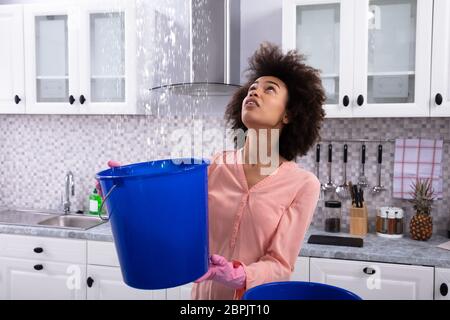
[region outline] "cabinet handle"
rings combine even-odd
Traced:
[[[343,106],[346,107],[349,105],[350,101],[349,97],[346,95],[345,95],[343,99]]]
[[[86,100],[84,96],[85,95],[81,95],[79,99],[81,105],[82,104],[83,105]]]
[[[374,268],[365,267],[363,270],[363,272],[369,275],[372,275],[376,273],[376,270],[372,269]]]
[[[14,100],[16,104],[19,104],[21,100],[19,96],[17,95],[15,95]]]
[[[43,265],[41,264],[37,264],[39,265],[35,265],[34,268],[35,270],[39,271],[43,269]]]
[[[37,247],[32,250],[36,253],[42,253],[44,251],[43,248],[39,247]]]
[[[447,297],[448,291],[448,287],[446,283],[442,283],[440,286],[440,294],[445,297],[446,295]]]
[[[69,99],[69,103],[72,105],[75,101],[75,99],[72,94],[71,96],[70,94]]]
[[[435,99],[436,106],[437,105],[441,105],[443,101],[443,98],[441,94],[440,93],[436,94]]]
[[[364,103],[364,99],[363,95],[359,95],[357,99],[357,102],[358,106],[362,106]]]
[[[90,289],[91,288],[94,282],[94,279],[90,277],[88,277],[87,280],[87,285]]]

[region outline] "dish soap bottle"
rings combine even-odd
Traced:
[[[99,211],[102,203],[102,199],[98,192],[96,188],[95,187],[92,193],[89,197],[89,214],[98,216],[99,215]]]

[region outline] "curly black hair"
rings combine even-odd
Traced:
[[[272,76],[284,81],[288,91],[288,99],[286,107],[289,122],[282,128],[279,140],[279,154],[289,161],[306,154],[311,147],[320,139],[320,130],[325,114],[323,107],[326,97],[320,76],[319,71],[305,64],[305,56],[293,50],[284,54],[278,46],[264,42],[249,60],[249,67],[247,71],[247,83],[237,90],[228,104],[225,113],[225,119],[232,129],[241,129],[247,132],[248,128],[243,124],[241,115],[242,103],[248,92],[249,88],[255,80],[263,76]]]

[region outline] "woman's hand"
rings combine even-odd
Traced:
[[[109,160],[107,163],[107,164],[110,168],[117,167],[121,166],[120,162],[113,160]],[[103,198],[102,190],[100,184],[98,180],[96,182],[96,188],[98,192],[99,195]]]
[[[228,261],[222,256],[215,254],[210,257],[209,269],[205,275],[193,282],[198,283],[207,280],[213,280],[233,289],[240,289],[245,287],[246,279],[246,275],[243,266],[238,264],[233,266],[233,263]]]

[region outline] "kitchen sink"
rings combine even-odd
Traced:
[[[98,218],[85,216],[65,215],[60,216],[52,217],[43,221],[39,222],[39,225],[45,226],[49,226],[65,228],[71,228],[82,229],[86,230],[102,223],[103,221]]]
[[[104,223],[100,218],[90,216],[70,214],[66,214],[56,211],[34,210],[12,209],[7,209],[0,212],[0,224],[6,224],[26,226],[34,226],[49,227],[70,229],[85,230]]]

